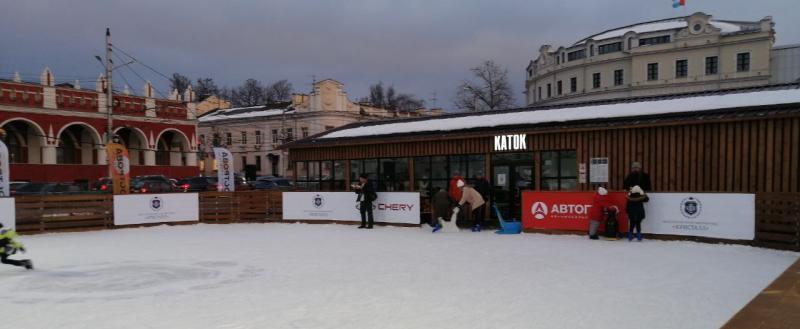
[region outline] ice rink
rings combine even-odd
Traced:
[[[379,227],[371,231],[340,225],[273,224],[234,224],[140,228],[93,232],[51,234],[20,237],[30,252],[22,256],[34,259],[36,271],[0,266],[0,317],[5,328],[480,328],[718,328],[800,256],[800,254],[741,246],[659,241],[590,241],[584,237],[531,234],[498,236],[490,232],[430,234],[428,229]]]

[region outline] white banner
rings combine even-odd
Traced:
[[[215,147],[213,150],[217,165],[218,183],[217,190],[223,192],[231,192],[235,191],[234,161],[231,152],[224,148],[219,148]]]
[[[3,225],[5,229],[15,230],[15,198],[8,198],[0,198],[0,221]]]
[[[727,239],[752,240],[755,236],[755,194],[695,193],[651,193],[649,202],[645,204],[646,217],[642,224],[642,231],[647,233],[698,236]]]
[[[114,195],[114,225],[127,225],[170,222],[199,221],[199,197],[197,193],[173,193],[171,194],[146,194]]]
[[[357,194],[353,192],[283,192],[283,220],[310,220],[361,221],[360,212],[356,200]],[[377,192],[378,198],[373,203],[374,222],[391,223],[420,224],[420,197],[418,192]]]
[[[7,146],[0,140],[0,197],[5,197],[10,196],[10,182],[9,159],[9,152]]]

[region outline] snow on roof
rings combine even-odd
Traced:
[[[652,22],[633,25],[620,28],[604,32],[600,34],[594,35],[579,41],[575,45],[584,44],[588,39],[599,40],[622,37],[627,32],[632,31],[639,34],[653,32],[677,29],[686,28],[688,24],[685,17],[682,17],[665,20]],[[722,30],[721,33],[732,33],[741,31],[742,27],[738,24],[727,22],[714,20],[710,20],[710,22],[713,26]]]
[[[270,109],[264,109],[264,106],[255,106],[257,107],[234,108],[235,109],[220,110],[214,113],[209,114],[198,119],[199,122],[210,122],[222,120],[239,119],[265,117],[280,115],[284,113],[291,113],[295,110],[290,108]]]
[[[535,124],[597,119],[618,118],[676,113],[696,112],[729,108],[734,108],[795,103],[800,103],[800,89],[775,90],[735,93],[638,102],[592,105],[546,110],[519,111],[454,117],[439,117],[423,120],[400,122],[393,122],[355,127],[331,132],[317,138],[340,138],[422,132],[451,131],[512,125]]]

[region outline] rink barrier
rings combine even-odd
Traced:
[[[756,196],[756,237],[753,245],[775,249],[800,251],[800,193],[758,193]]]
[[[113,200],[111,194],[80,194],[76,195],[36,196],[15,196],[16,224],[16,230],[21,233],[37,233],[55,231],[93,230],[105,229],[113,227]]]

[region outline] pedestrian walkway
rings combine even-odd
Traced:
[[[722,327],[726,329],[766,329],[789,328],[800,328],[800,260],[798,260],[741,310]]]

